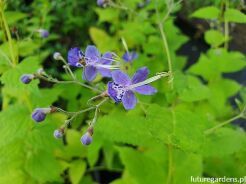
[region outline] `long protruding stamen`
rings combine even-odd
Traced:
[[[147,79],[144,81],[134,84],[133,84],[128,87],[127,88],[127,89],[131,89],[141,86],[145,85],[160,79],[160,78],[164,77],[169,76],[169,73],[167,72],[160,72],[162,73],[158,73],[157,75]]]
[[[120,66],[118,65],[107,65],[97,64],[94,66],[108,69],[112,69],[112,70],[116,69],[120,69]]]
[[[120,60],[118,59],[114,59],[102,57],[100,58],[102,59],[115,62],[120,62]]]

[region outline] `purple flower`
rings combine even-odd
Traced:
[[[119,66],[115,65],[112,65],[113,60],[114,62],[113,55],[110,51],[105,53],[101,56],[100,52],[99,51],[95,46],[91,45],[90,45],[86,47],[85,54],[81,53],[83,52],[78,48],[73,48],[69,50],[68,55],[68,61],[70,65],[78,67],[83,67],[84,69],[82,78],[88,81],[92,81],[96,78],[96,74],[99,73],[103,76],[106,77],[111,77],[111,73],[110,69],[119,69]]]
[[[83,79],[89,81],[91,81],[95,79],[97,73],[100,73],[102,76],[107,77],[111,77],[111,73],[110,69],[114,69],[114,66],[112,65],[113,57],[111,52],[106,52],[101,58],[100,53],[96,47],[94,46],[88,45],[85,52],[85,61],[86,63],[84,67],[83,75]]]
[[[149,85],[148,84],[148,83],[153,82],[156,78],[152,78],[153,80],[148,81],[147,77],[149,73],[149,71],[147,67],[143,67],[136,71],[136,72],[132,78],[131,80],[128,75],[119,70],[115,71],[112,72],[112,74],[113,82],[109,82],[108,85],[108,89],[107,91],[109,96],[117,103],[122,102],[125,109],[129,110],[134,108],[137,102],[137,100],[134,93],[136,92],[140,94],[147,95],[151,95],[157,92],[157,90]]]
[[[21,82],[25,84],[29,84],[34,78],[34,75],[32,74],[23,74],[20,78]]]
[[[92,137],[89,132],[86,132],[81,138],[81,140],[82,144],[87,145],[91,144],[92,140]]]
[[[32,119],[37,122],[41,122],[42,121],[46,118],[46,114],[50,113],[52,110],[51,108],[38,108],[34,109],[34,110],[32,114]]]
[[[45,38],[47,38],[49,36],[49,32],[47,30],[43,29],[38,29],[37,32],[39,32],[40,36],[40,37]]]
[[[54,134],[54,137],[58,139],[62,138],[63,134],[63,131],[59,129],[60,130],[55,130],[53,136]]]
[[[67,60],[68,58],[68,63],[72,66],[78,67],[82,67],[83,65],[84,64],[85,64],[84,58],[84,54],[83,53],[79,48],[75,47],[76,48],[71,48],[68,53]]]
[[[132,61],[138,58],[138,54],[134,51],[132,52],[128,52],[124,53],[124,56],[123,54],[122,58],[125,62],[129,62],[132,63]]]

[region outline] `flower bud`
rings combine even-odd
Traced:
[[[53,134],[56,139],[58,139],[62,138],[63,134],[64,134],[64,130],[62,129],[58,129],[54,131],[54,134]]]
[[[40,36],[40,37],[45,38],[47,38],[49,36],[49,32],[47,30],[43,29],[38,29],[37,32],[39,32]]]
[[[41,122],[42,121],[46,118],[46,114],[50,113],[51,112],[51,108],[38,108],[34,109],[34,110],[32,114],[32,119],[37,122]]]
[[[60,60],[62,57],[60,53],[58,52],[56,52],[53,54],[53,58],[56,60]]]
[[[92,140],[92,135],[91,137],[90,133],[86,132],[81,138],[81,143],[85,145],[87,145],[91,144]]]
[[[103,7],[107,4],[107,0],[97,0],[97,5]]]
[[[45,72],[43,68],[39,68],[37,71],[37,74],[41,75],[45,74]]]
[[[25,84],[27,84],[31,82],[34,78],[34,75],[32,74],[23,74],[20,78],[21,82]]]

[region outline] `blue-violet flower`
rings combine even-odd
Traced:
[[[157,90],[153,87],[147,84],[149,83],[159,79],[161,76],[158,75],[148,79],[147,78],[149,71],[147,67],[143,67],[136,71],[136,72],[132,78],[131,80],[128,75],[119,70],[115,71],[112,72],[112,74],[113,82],[109,82],[107,92],[110,97],[117,103],[122,102],[125,109],[129,110],[134,108],[137,102],[137,100],[134,93],[136,92],[140,94],[147,95],[151,95],[157,92]]]
[[[111,65],[113,61],[113,56],[111,52],[107,52],[101,57],[100,53],[96,47],[91,45],[88,45],[86,49],[85,54],[83,54],[81,50],[78,48],[72,48],[68,53],[68,61],[70,65],[78,67],[82,67],[84,68],[83,75],[83,79],[89,81],[91,81],[95,79],[97,73],[99,72],[102,76],[107,77],[111,77],[111,73],[110,69],[119,69],[119,66],[115,65]]]

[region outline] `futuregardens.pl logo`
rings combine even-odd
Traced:
[[[217,178],[213,177],[200,177],[196,176],[198,177],[191,176],[191,182],[194,183],[208,182],[211,183],[242,183],[246,182],[246,176],[240,178],[230,177],[225,177],[227,176]]]

